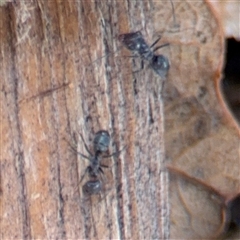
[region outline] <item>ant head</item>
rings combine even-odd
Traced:
[[[119,35],[118,38],[119,41],[127,48],[131,51],[138,51],[138,50],[141,46],[143,41],[144,41],[142,33],[139,31],[135,32],[133,32]]]
[[[89,195],[99,194],[101,192],[102,188],[102,182],[100,180],[96,179],[92,180],[90,180],[83,185],[83,190],[84,194]]]
[[[101,131],[98,131],[95,135],[93,143],[94,143],[94,151],[97,152],[106,152],[108,149],[110,142],[110,136],[108,131],[104,130],[99,130]]]
[[[166,76],[170,67],[170,64],[168,60],[165,56],[161,55],[155,55],[152,60],[151,63],[151,68],[160,76],[161,76],[164,80]]]

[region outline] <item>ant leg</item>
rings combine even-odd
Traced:
[[[78,187],[83,180],[87,172],[89,172],[90,167],[87,167],[84,172],[84,173],[81,178],[77,185],[78,185],[75,191],[77,191]]]
[[[109,189],[107,193],[106,194],[106,189],[104,189],[104,193],[102,197],[100,192],[99,195],[100,195],[100,199],[99,202],[100,202],[106,199],[107,195],[110,193]]]
[[[111,168],[108,166],[103,164],[99,165],[104,168]]]
[[[101,167],[103,165],[101,165],[98,170],[99,172],[100,179],[102,183],[107,181],[106,180],[106,179],[104,175],[104,172]],[[104,164],[104,166],[105,166],[105,165]]]
[[[79,152],[73,147],[75,146],[72,146],[70,142],[68,142],[64,137],[64,140],[68,143],[72,150],[78,154],[82,157],[86,159],[90,160],[90,158]]]
[[[88,148],[86,143],[81,133],[79,133],[84,144],[85,148],[90,155],[91,157],[92,155],[89,149]]]
[[[114,54],[120,51],[121,51],[124,46],[120,46],[122,47],[119,47],[119,49],[115,51],[111,52],[110,52],[106,54],[101,57],[98,58],[94,60],[89,64],[86,66],[88,67],[94,64],[102,59],[112,55],[114,56]]]
[[[165,44],[164,44],[154,48],[153,51],[154,52],[161,48],[166,47],[164,46],[169,46],[171,44],[167,43]]]
[[[165,84],[165,82],[166,81],[162,80],[162,84],[160,92],[161,96],[162,95]]]
[[[161,36],[153,42],[150,46],[150,48],[155,47],[153,46],[157,44],[157,43],[161,38]]]
[[[101,174],[99,175],[104,174],[104,171],[100,168],[102,167],[99,167],[99,171]]]
[[[137,55],[133,55],[129,56],[121,56],[123,59],[123,57],[130,58],[139,58],[139,56]]]
[[[118,155],[127,147],[125,145],[122,149],[111,154],[110,155],[102,156],[102,158],[107,158]]]
[[[143,70],[144,68],[144,61],[145,60],[141,59],[141,65],[140,69],[133,71],[133,75],[134,74]]]
[[[103,186],[103,191],[99,193],[100,197],[99,203],[100,202],[105,199],[106,199],[106,198],[108,195],[113,189],[114,188],[106,189],[106,185],[104,183]],[[101,178],[104,176],[100,176]],[[102,192],[103,196],[101,194]],[[103,182],[103,179],[102,180]]]

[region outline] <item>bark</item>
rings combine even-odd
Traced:
[[[80,239],[84,238],[109,239],[163,239],[168,238],[169,230],[167,191],[167,175],[163,171],[163,104],[161,94],[162,80],[148,68],[135,74],[132,73],[132,59],[121,56],[132,54],[121,48],[117,38],[118,34],[144,29],[144,34],[149,44],[155,40],[158,33],[165,29],[164,23],[155,31],[152,14],[155,9],[155,3],[150,1],[54,1],[37,0],[35,1],[15,1],[0,8],[1,90],[1,238],[30,239]],[[80,185],[80,179],[89,163],[72,151],[65,139],[73,143],[73,137],[77,136],[77,150],[87,155],[83,144],[79,138],[79,132],[83,134],[88,145],[91,149],[94,133],[102,129],[107,130],[111,133],[112,141],[109,152],[113,152],[126,147],[119,156],[104,160],[111,168],[105,170],[104,185],[101,200],[99,196],[85,197],[82,193],[82,186],[87,180],[87,176]],[[164,22],[172,19],[171,3],[161,2],[158,8]]]

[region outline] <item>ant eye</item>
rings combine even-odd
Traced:
[[[159,56],[155,56],[152,60],[151,66],[155,71],[159,75],[164,78],[165,78],[167,74],[170,67],[170,65],[168,59],[162,55],[157,55]]]

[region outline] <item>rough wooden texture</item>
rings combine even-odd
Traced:
[[[107,1],[18,1],[1,8],[1,92],[2,113],[1,118],[1,144],[2,148],[1,161],[2,190],[1,203],[1,238],[75,239],[86,238],[110,239],[129,238],[137,239],[150,238],[166,238],[167,231],[164,227],[167,221],[166,203],[163,192],[165,188],[164,179],[160,173],[163,160],[163,110],[160,92],[162,81],[149,70],[143,71],[135,75],[131,73],[131,58],[120,58],[114,54],[93,63],[94,60],[120,47],[117,38],[118,34],[140,29],[145,20],[150,27],[152,19],[148,19],[153,7],[151,2],[134,3]],[[73,141],[73,133],[81,132],[89,145],[94,133],[102,128],[108,130],[112,136],[111,152],[126,146],[119,158],[108,159],[104,162],[113,168],[105,169],[105,197],[99,203],[99,195],[86,200],[81,191],[82,184],[78,187],[78,183],[88,163],[75,154],[64,140]],[[154,28],[147,28],[146,37],[151,36],[148,40],[153,41]],[[78,150],[86,154],[83,143],[78,141]],[[171,6],[169,2],[166,6],[167,15],[171,17]],[[124,55],[131,55],[127,50]],[[134,15],[134,19],[129,18]]]
[[[16,1],[0,8],[0,27],[1,125],[1,238],[68,239],[167,239],[178,236],[180,227],[169,220],[168,175],[164,168],[164,154],[166,146],[167,159],[178,167],[179,154],[185,150],[182,146],[203,138],[209,133],[216,132],[223,121],[223,111],[215,108],[219,104],[214,91],[214,80],[219,79],[222,63],[224,44],[217,20],[212,14],[208,6],[202,1],[174,2],[178,27],[173,22],[171,5],[169,1],[77,1],[38,0],[34,1]],[[111,133],[112,141],[109,152],[113,152],[126,146],[119,156],[104,160],[111,168],[105,170],[104,185],[102,200],[97,196],[86,198],[81,191],[83,183],[78,183],[88,163],[71,150],[65,139],[73,143],[73,135],[77,136],[77,150],[86,154],[78,133],[82,133],[87,143],[91,147],[93,136],[99,129],[106,129]],[[170,46],[158,50],[170,59],[172,64],[164,91],[165,111],[161,92],[162,80],[147,67],[142,71],[132,74],[140,64],[127,56],[132,54],[121,46],[117,39],[118,34],[141,30],[148,43],[152,43],[161,34],[163,43],[169,42]],[[173,136],[182,136],[182,127],[186,132],[185,118],[189,111],[193,114],[203,113],[202,117],[195,115],[190,123],[194,123],[189,136],[177,139]],[[170,234],[170,223],[173,227]],[[209,96],[213,96],[214,100],[210,100]],[[164,117],[166,122],[164,129]]]

